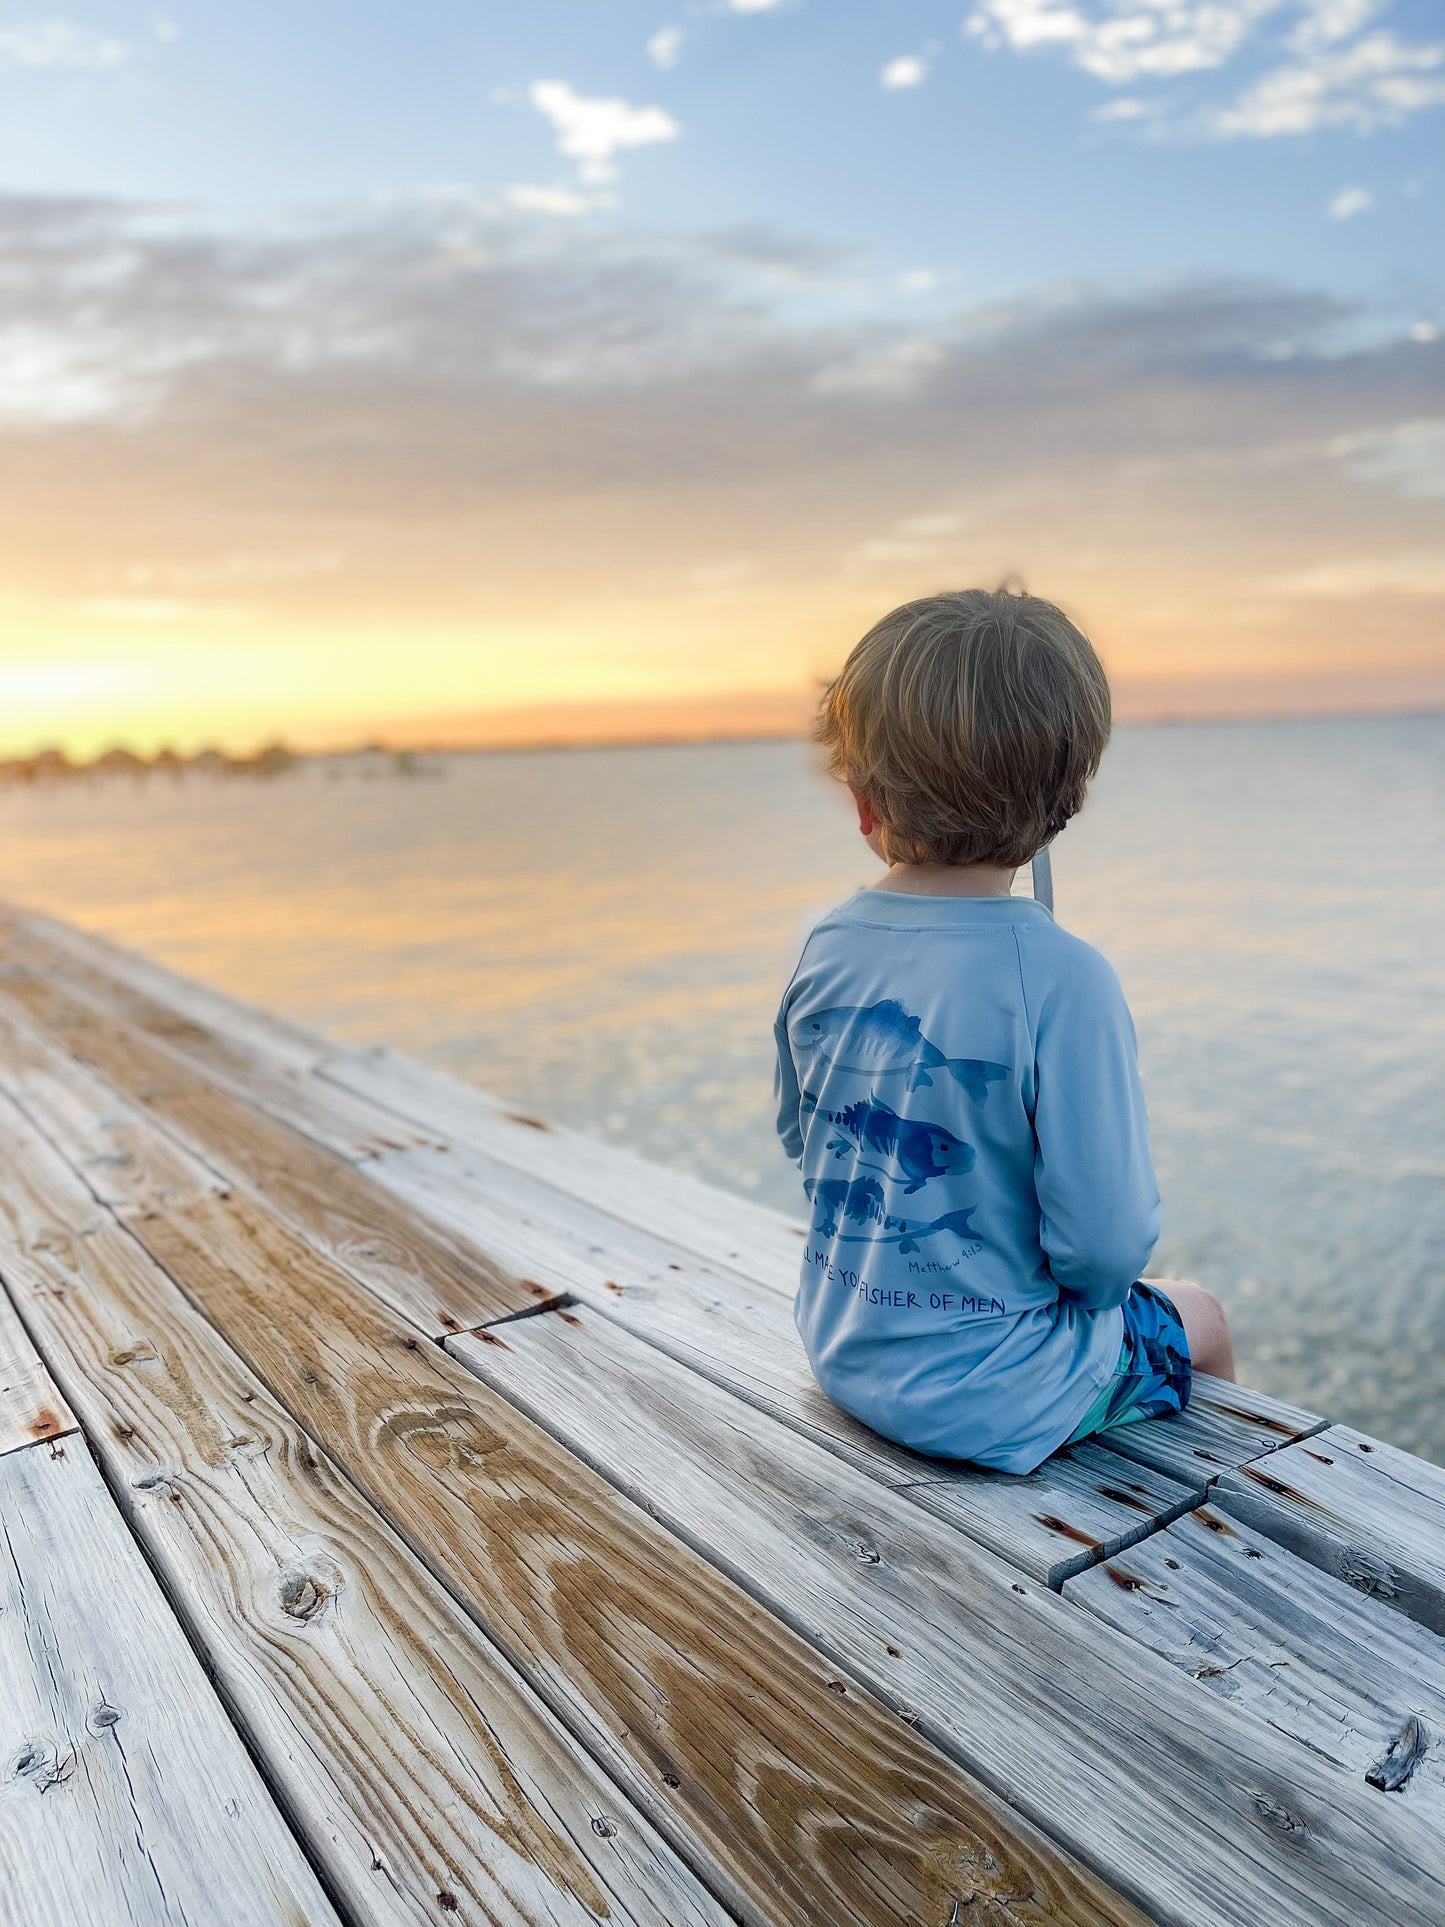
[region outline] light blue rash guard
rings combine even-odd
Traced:
[[[822,919],[810,935],[777,1017],[779,1136],[801,1168],[812,1215],[794,1314],[815,1375],[828,1397],[878,1432],[918,1451],[1027,1474],[1068,1438],[1116,1367],[1124,1329],[1120,1307],[1157,1242],[1160,1212],[1132,1021],[1112,966],[1030,898],[927,897],[865,888]]]

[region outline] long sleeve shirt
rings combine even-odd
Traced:
[[[835,1402],[877,1431],[920,1452],[1028,1473],[1068,1438],[1116,1367],[1124,1331],[1120,1306],[1145,1266],[1159,1233],[1159,1203],[1131,1018],[1112,966],[1031,899],[931,897],[865,888],[825,917],[810,934],[776,1020],[778,1129],[787,1152],[800,1163],[811,1219],[794,1314],[818,1383]]]

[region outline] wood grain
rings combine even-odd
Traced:
[[[359,1175],[356,1169],[218,1088],[169,1050],[129,1030],[57,985],[24,973],[0,978],[0,1008],[11,1003],[148,1112],[228,1180],[248,1186],[359,1282],[432,1335],[481,1323],[544,1302],[548,1294],[502,1271],[444,1228],[421,1218]]]
[[[759,1289],[770,1289],[790,1300],[796,1290],[805,1226],[779,1212],[497,1102],[475,1088],[446,1077],[392,1051],[383,1049],[333,1054],[317,1067],[318,1077],[358,1096],[363,1096],[439,1139],[489,1155],[502,1165],[551,1185],[576,1205],[646,1231],[704,1259],[744,1271]]]
[[[886,1923],[947,1927],[970,1905],[1000,1922],[1137,1920],[1132,1909],[864,1693],[841,1682],[819,1656],[437,1348],[426,1345],[244,1194],[138,1216],[135,1232],[254,1369],[495,1638],[576,1737],[612,1772],[723,1900],[749,1922]]]
[[[1220,1480],[1213,1497],[1218,1507],[1291,1550],[1301,1558],[1440,1634],[1445,1634],[1445,1471],[1345,1426],[1333,1426],[1304,1442],[1286,1448],[1261,1465],[1244,1467]]]
[[[0,1456],[0,1923],[8,1927],[337,1927],[336,1915],[246,1753],[82,1445],[57,1440]]]
[[[723,1927],[727,1917],[603,1774],[588,1761],[459,1608],[331,1462],[285,1414],[135,1240],[114,1221],[60,1252],[36,1239],[37,1221],[0,1191],[0,1264],[72,1397],[118,1499],[260,1762],[333,1890],[356,1919],[381,1927],[445,1921],[504,1927],[611,1920],[646,1927],[660,1919],[696,1927]],[[78,1179],[7,1101],[0,1098],[0,1168],[28,1173],[30,1196],[47,1193],[58,1216],[84,1193]]]
[[[431,1142],[426,1133],[400,1118],[310,1076],[313,1052],[297,1063],[288,1051],[258,1050],[250,1035],[219,1028],[139,983],[136,974],[32,923],[9,921],[0,912],[0,958],[9,971],[38,975],[51,985],[70,992],[135,1033],[163,1045],[219,1087],[352,1163],[380,1151]]]
[[[6,1293],[3,1269],[0,1265],[0,1455],[75,1431],[77,1422],[26,1333]]]
[[[1445,1843],[1436,1831],[1094,1622],[1045,1589],[1023,1585],[1005,1564],[661,1354],[588,1314],[550,1313],[489,1333],[447,1341],[451,1349],[858,1678],[1066,1841],[1163,1922],[1358,1927],[1366,1922],[1437,1921],[1445,1908]]]
[[[238,1051],[248,1052],[253,1060],[304,1075],[336,1049],[334,1043],[319,1034],[115,943],[102,935],[15,905],[0,904],[0,943],[36,945],[28,954],[33,961],[55,960],[56,952],[97,969],[226,1038]]]
[[[1164,1657],[1218,1695],[1248,1710],[1361,1778],[1383,1759],[1412,1717],[1420,1721],[1424,1738],[1395,1793],[1445,1829],[1445,1641],[1208,1506],[1182,1519],[1122,1556],[1066,1583],[1064,1596]]]

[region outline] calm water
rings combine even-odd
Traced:
[[[872,874],[845,812],[802,745],[784,743],[453,758],[430,780],[330,780],[311,772],[263,786],[187,782],[0,795],[0,892],[87,925],[345,1040],[383,1041],[574,1125],[796,1211],[795,1177],[770,1138],[770,1020],[804,920]],[[1115,960],[1138,1021],[1166,1218],[1156,1268],[1199,1277],[1219,1292],[1234,1316],[1245,1378],[1445,1461],[1445,717],[1183,726],[1121,731],[1088,807],[1054,855],[1059,917]]]

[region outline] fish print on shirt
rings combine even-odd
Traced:
[[[990,1084],[1008,1077],[1008,1067],[991,1061],[966,1058],[951,1059],[921,1033],[921,1019],[908,1013],[898,1000],[887,1000],[868,1007],[834,1007],[799,1020],[789,1035],[797,1057],[818,1056],[838,1069],[876,1079],[906,1074],[908,1092],[932,1085],[934,1071],[947,1072],[980,1106],[986,1102]]]
[[[968,1173],[976,1162],[975,1148],[940,1124],[925,1120],[901,1117],[874,1095],[840,1110],[821,1113],[841,1134],[828,1140],[826,1147],[838,1160],[852,1153],[871,1153],[894,1166],[881,1174],[906,1180],[904,1195],[912,1195],[935,1177]],[[804,1107],[816,1108],[816,1100],[805,1093]]]
[[[920,1250],[919,1241],[949,1232],[966,1241],[976,1237],[971,1224],[976,1205],[946,1213],[928,1223],[914,1222],[888,1213],[882,1185],[875,1178],[849,1179],[807,1179],[804,1183],[805,1192],[814,1207],[814,1229],[819,1237],[845,1243],[892,1244],[904,1255]],[[840,1232],[839,1218],[862,1226],[875,1225],[882,1231]]]

